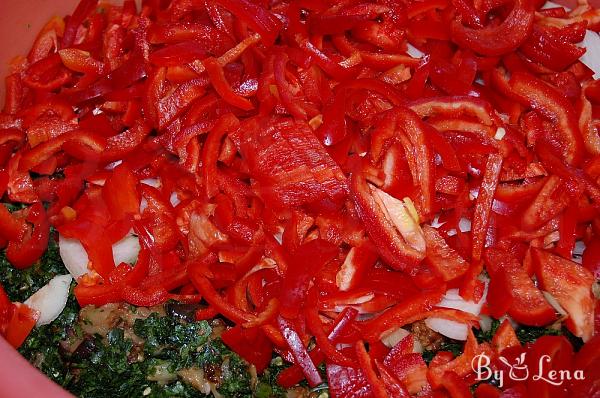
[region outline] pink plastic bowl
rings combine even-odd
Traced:
[[[71,13],[79,0],[19,0],[17,1],[0,1],[0,62],[0,71],[1,75],[0,84],[0,105],[4,104],[4,78],[8,70],[8,62],[16,55],[26,55],[37,33],[46,22],[54,15],[62,16]],[[0,398],[18,398],[22,397],[37,398],[64,398],[73,396],[54,383],[32,366],[4,340],[0,336]]]

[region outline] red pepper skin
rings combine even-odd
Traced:
[[[98,0],[81,0],[72,15],[68,19],[65,25],[65,30],[62,38],[61,47],[64,48],[71,47],[74,42],[76,38],[77,31],[79,27],[84,21],[96,8],[98,4]]]
[[[544,361],[544,373],[548,375],[548,372],[572,369],[573,355],[573,347],[569,341],[565,336],[542,336],[528,349],[526,359],[526,365],[530,367],[535,366],[539,367],[541,362]],[[540,380],[532,377],[527,380],[527,388],[530,396],[538,396],[544,398],[566,398],[568,395],[563,386],[558,386],[548,383],[544,380]]]
[[[169,45],[162,48],[151,53],[148,60],[153,64],[159,66],[177,66],[183,64],[189,63],[195,60],[205,58],[207,54],[206,48],[197,42],[191,41],[185,41],[180,43]]]
[[[387,398],[388,394],[384,385],[379,379],[373,367],[372,360],[369,354],[366,350],[364,342],[359,340],[355,344],[355,350],[358,362],[364,373],[371,387],[371,390],[374,398]]]
[[[50,227],[45,210],[42,204],[38,202],[28,208],[26,220],[34,226],[31,235],[26,234],[17,240],[10,241],[6,250],[6,254],[7,258],[12,265],[19,269],[27,268],[32,265],[40,258],[47,248],[49,237]]]
[[[232,114],[227,114],[222,116],[209,133],[205,142],[202,148],[202,175],[207,198],[211,199],[219,192],[218,181],[218,172],[217,163],[220,153],[221,143],[224,137],[239,126],[239,120]]]
[[[0,237],[6,240],[18,240],[25,226],[22,220],[20,220],[13,216],[3,204],[0,208]]]
[[[211,57],[202,61],[208,75],[215,91],[223,98],[223,100],[231,105],[246,111],[254,109],[254,107],[251,101],[234,92],[232,87],[227,81],[222,67],[217,59]]]
[[[473,261],[480,261],[490,221],[489,219],[496,189],[503,160],[501,156],[497,154],[490,155],[486,164],[486,168],[480,188],[473,218],[472,237],[472,257]]]
[[[254,121],[242,125],[236,134],[239,134],[239,147],[243,158],[248,164],[251,173],[258,182],[257,190],[260,197],[267,203],[278,208],[289,208],[306,206],[313,210],[332,211],[338,209],[346,198],[348,190],[346,178],[338,165],[334,162],[306,123],[284,119],[272,119],[260,124]]]
[[[102,196],[110,213],[112,220],[126,220],[140,213],[139,212],[141,198],[137,190],[137,186],[138,180],[131,169],[124,162],[115,168],[110,176],[106,181],[102,189]]]
[[[496,353],[500,355],[504,350],[510,347],[517,347],[521,346],[514,329],[508,319],[504,319],[504,320],[500,326],[496,331],[492,339],[492,347]]]
[[[515,50],[526,40],[530,33],[533,26],[534,16],[534,9],[529,0],[517,0],[512,11],[500,25],[494,26],[488,26],[481,29],[468,28],[464,26],[458,21],[453,21],[451,27],[452,40],[463,48],[467,48],[483,55],[492,56],[497,56],[509,53]]]
[[[586,341],[592,337],[594,330],[594,315],[595,301],[592,291],[592,286],[595,281],[594,276],[584,267],[576,263],[541,249],[533,248],[532,253],[536,275],[542,288],[551,293],[565,310],[569,316],[566,322],[567,327],[577,336]]]
[[[349,367],[345,367],[335,364],[327,364],[327,373],[329,389],[332,398],[367,398],[374,397],[369,383],[362,370]]]
[[[91,305],[100,306],[109,303],[113,303],[121,301],[122,299],[118,286],[115,285],[105,284],[89,286],[85,286],[82,282],[74,287],[74,294],[80,306],[83,307],[87,305]]]
[[[522,72],[514,72],[511,77],[509,83],[511,89],[518,96],[520,103],[537,111],[556,125],[558,137],[543,137],[543,139],[549,142],[558,141],[556,148],[553,148],[567,165],[577,165],[581,162],[583,155],[583,142],[579,129],[575,109],[564,96],[546,83],[530,74]]]
[[[15,307],[10,321],[7,327],[4,337],[8,343],[12,345],[16,349],[21,346],[35,325],[39,317],[39,313],[33,310],[26,305],[19,303],[15,303],[14,306]]]
[[[255,31],[260,34],[262,40],[265,45],[269,45],[273,44],[282,26],[282,22],[269,11],[250,1],[246,0],[216,0],[215,3],[222,6],[242,21],[246,23]]]
[[[0,335],[4,336],[5,334],[13,314],[14,308],[12,303],[8,297],[2,285],[0,285]]]
[[[557,318],[554,309],[545,299],[541,292],[534,284],[521,265],[507,252],[497,249],[488,249],[485,253],[485,258],[486,268],[494,284],[496,279],[500,279],[502,287],[504,287],[489,293],[502,295],[499,297],[489,297],[491,302],[499,303],[506,299],[507,295],[510,299],[510,305],[508,308],[508,314],[519,323],[535,326],[543,326],[549,324]]]
[[[252,328],[246,329],[238,325],[228,329],[221,334],[221,338],[225,344],[247,361],[255,366],[258,373],[261,374],[268,366],[271,360],[272,354],[272,345],[270,341],[259,328]]]
[[[425,253],[417,250],[408,244],[386,217],[382,210],[376,202],[370,187],[362,173],[358,172],[351,175],[351,195],[353,200],[359,217],[382,258],[394,269],[403,270],[409,273],[415,271],[414,267],[425,257]]]
[[[475,398],[500,398],[502,393],[502,391],[498,389],[498,388],[491,385],[490,384],[482,383],[475,389],[474,394]]]
[[[520,51],[533,61],[539,63],[544,66],[556,71],[562,71],[581,57],[585,53],[585,49],[577,46],[566,40],[560,37],[549,29],[541,27],[537,24],[534,24],[532,32],[526,41],[520,46]]]
[[[423,231],[427,245],[426,254],[426,260],[442,277],[445,282],[455,279],[463,275],[468,270],[469,265],[455,250],[450,247],[436,229],[428,226],[424,224]]]
[[[282,316],[291,319],[295,318],[300,314],[300,310],[305,302],[308,293],[309,283],[327,263],[337,256],[339,251],[338,247],[322,239],[315,239],[299,247],[295,252],[288,255],[287,267],[283,281],[282,289],[280,298],[281,306],[280,312]]]
[[[596,279],[600,279],[600,238],[596,237],[587,242],[586,248],[583,254],[582,265],[586,268],[593,274]]]

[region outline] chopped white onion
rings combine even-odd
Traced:
[[[493,320],[490,316],[482,314],[480,314],[479,321],[480,327],[483,332],[488,332],[491,330],[492,326]]]
[[[586,30],[585,36],[582,42],[580,43],[582,47],[586,47],[586,52],[580,57],[580,61],[590,68],[594,73],[593,78],[596,79],[600,78],[600,35],[597,33],[590,30]]]
[[[37,311],[39,311],[40,315],[36,323],[36,327],[48,324],[55,320],[62,312],[68,300],[69,290],[72,279],[71,275],[59,275],[50,280],[46,285],[41,288],[26,300],[24,304]]]
[[[76,239],[66,238],[59,234],[59,252],[62,260],[70,274],[76,279],[88,273],[88,265],[89,259],[86,251],[80,241]]]
[[[411,57],[416,58],[420,58],[424,56],[424,53],[419,50],[409,43],[407,45],[407,52]]]
[[[502,140],[504,137],[506,133],[506,130],[502,127],[498,127],[495,134],[494,139],[497,140]]]
[[[458,289],[451,289],[446,292],[440,303],[437,304],[438,307],[451,308],[466,312],[475,315],[479,315],[486,299],[488,284],[485,280],[485,285],[484,292],[480,301],[476,303],[471,301],[464,300],[459,294]],[[468,332],[468,326],[462,323],[446,319],[433,317],[425,320],[426,325],[431,329],[447,337],[458,340],[466,340]]]
[[[124,238],[117,242],[112,246],[113,257],[116,266],[122,263],[134,264],[137,260],[138,255],[141,249],[138,237],[130,234],[124,237]]]
[[[88,266],[89,260],[87,252],[79,240],[64,237],[59,234],[59,252],[62,260],[69,272],[76,280],[89,272]],[[124,262],[130,264],[135,264],[140,250],[139,238],[130,233],[112,246],[113,257],[116,265]]]
[[[398,344],[398,343],[411,333],[405,329],[401,328],[397,328],[390,333],[382,337],[381,341],[386,347],[391,348]]]
[[[170,195],[170,199],[169,199],[172,206],[175,207],[179,204],[181,203],[181,201],[178,196],[176,192],[174,192]]]
[[[146,178],[148,179],[143,179],[140,181],[141,183],[146,185],[151,186],[158,189],[161,185],[161,181],[159,179],[155,178]]]

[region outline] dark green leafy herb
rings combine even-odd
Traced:
[[[47,251],[37,263],[27,269],[21,270],[15,268],[7,261],[4,251],[1,252],[0,259],[0,280],[10,299],[14,301],[22,302],[47,283],[56,275],[63,275],[68,273],[61,260],[57,243],[54,239],[50,239]]]
[[[558,329],[552,329],[544,327],[524,326],[520,326],[516,331],[517,336],[520,342],[523,344],[534,342],[536,340],[540,337],[547,335],[560,335],[561,331]]]
[[[439,349],[435,350],[425,350],[422,355],[425,362],[429,364],[431,361],[439,351],[447,351],[451,352],[455,357],[461,354],[464,346],[464,342],[456,341],[458,340],[446,339],[442,344]]]
[[[488,331],[484,331],[480,329],[473,329],[475,337],[476,337],[479,343],[487,342],[491,342],[491,341],[497,330],[501,324],[502,323],[498,320],[494,319],[492,321],[491,327]]]

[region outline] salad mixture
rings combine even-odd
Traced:
[[[114,5],[82,0],[70,16],[52,18],[39,33],[29,53],[11,61],[0,125],[0,334],[51,379],[80,397],[176,396],[257,397],[519,397],[600,397],[600,80],[600,11],[582,0],[568,9],[542,0],[149,0]],[[528,377],[513,372],[530,369]]]

